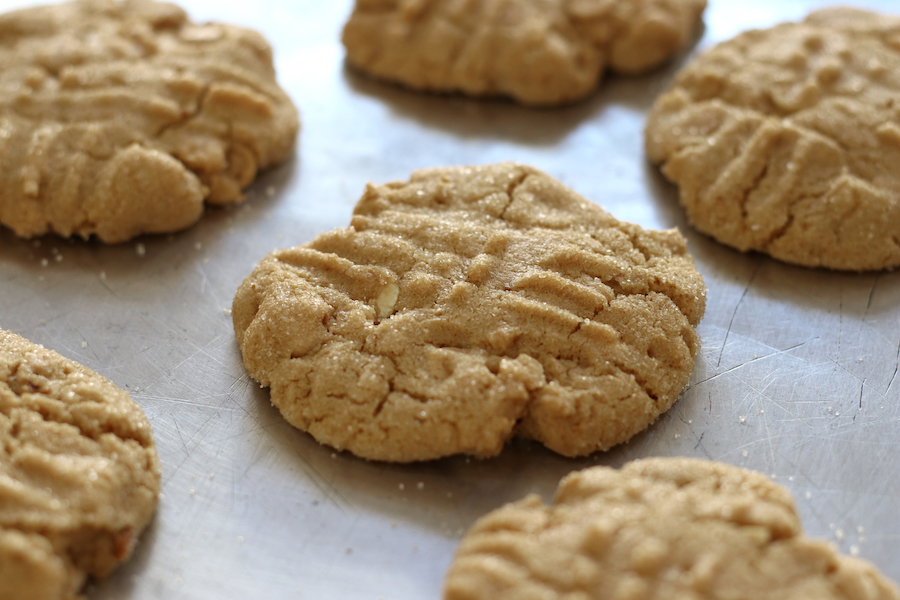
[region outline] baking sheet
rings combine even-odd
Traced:
[[[736,253],[689,229],[674,190],[643,158],[641,135],[645,113],[686,56],[647,76],[612,79],[586,102],[556,110],[530,110],[505,102],[419,95],[366,79],[344,68],[338,32],[351,7],[350,0],[277,0],[260,4],[230,0],[184,0],[194,19],[243,23],[264,33],[274,44],[279,79],[301,109],[303,123],[296,154],[286,165],[262,175],[241,207],[210,210],[197,226],[170,236],[150,236],[112,247],[51,237],[25,241],[0,230],[0,325],[95,369],[129,391],[152,421],[163,466],[163,499],[131,562],[89,591],[94,600],[293,598],[398,599],[439,598],[442,577],[462,532],[487,511],[534,491],[549,499],[559,479],[572,470],[596,464],[617,465],[639,457],[670,455],[710,458],[766,472],[793,491],[807,531],[873,563],[895,580],[900,580],[900,439],[896,433],[900,416],[900,273],[845,274],[793,267],[761,255]],[[651,228],[680,227],[709,287],[707,313],[699,328],[703,344],[691,383],[676,406],[647,431],[615,450],[577,460],[563,459],[532,443],[514,442],[496,459],[481,461],[454,458],[424,464],[390,465],[367,462],[322,446],[286,424],[242,366],[228,313],[235,289],[265,253],[310,240],[318,232],[345,224],[367,181],[405,179],[414,168],[515,159],[541,168],[623,219]],[[710,0],[698,49],[746,29],[800,17],[824,2],[779,0]],[[861,0],[850,4],[897,11],[893,1]],[[1,10],[29,4],[0,0]]]

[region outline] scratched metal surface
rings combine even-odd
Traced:
[[[640,136],[645,112],[679,63],[644,77],[613,80],[586,102],[559,110],[531,111],[503,102],[422,96],[370,81],[345,70],[338,36],[351,1],[282,0],[266,3],[265,13],[237,0],[185,0],[195,19],[243,22],[263,32],[274,43],[280,79],[302,110],[304,122],[296,156],[286,165],[261,177],[239,209],[211,210],[197,226],[172,236],[147,237],[114,247],[50,237],[26,242],[0,231],[0,324],[101,372],[129,391],[152,420],[164,470],[163,495],[158,512],[131,562],[89,592],[97,600],[292,598],[399,599],[438,598],[442,576],[463,530],[485,512],[533,490],[549,498],[559,478],[574,469],[656,455],[700,456],[761,470],[793,490],[808,532],[872,561],[895,580],[900,580],[900,382],[896,381],[900,343],[900,273],[842,274],[787,266],[763,256],[737,254],[689,230],[672,189],[643,159]],[[344,224],[366,182],[406,178],[415,167],[510,160],[528,162],[552,174],[621,218],[652,228],[681,227],[709,287],[707,313],[699,329],[704,341],[692,382],[676,406],[647,431],[612,452],[569,461],[528,443],[515,443],[494,460],[479,462],[459,458],[408,466],[368,463],[323,447],[286,425],[242,367],[228,312],[235,288],[267,252],[309,240],[318,232]],[[748,28],[802,16],[820,1],[758,0],[748,4],[711,0],[699,48]],[[895,0],[861,0],[854,4],[890,10]],[[24,3],[0,0],[3,10]]]

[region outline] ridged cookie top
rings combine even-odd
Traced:
[[[505,95],[528,105],[551,105],[574,101],[591,93],[607,69],[622,73],[644,72],[663,62],[686,45],[706,5],[705,0],[470,0],[359,0],[344,30],[343,39],[349,63],[376,76],[422,90],[456,92],[479,96]]]
[[[132,552],[136,539],[154,512],[160,487],[160,469],[149,422],[128,394],[97,373],[9,332],[0,330],[0,541],[0,599],[65,600],[75,597],[87,576],[104,577]]]
[[[215,204],[242,200],[242,190],[255,178],[257,170],[279,163],[291,152],[298,127],[297,111],[275,81],[270,47],[258,33],[225,24],[192,24],[179,7],[150,0],[79,0],[65,4],[26,9],[0,15],[0,200],[0,222],[25,238],[51,231],[64,236],[96,236],[104,242],[121,242],[142,233],[175,231],[194,223],[202,212],[204,199]]]
[[[463,538],[445,581],[444,600],[510,600],[529,597],[545,600],[631,599],[652,600],[723,600],[752,598],[756,600],[898,600],[898,589],[869,563],[837,554],[830,544],[804,536],[790,493],[760,474],[721,463],[694,459],[660,458],[635,461],[618,470],[600,466],[571,474],[561,481],[553,505],[547,506],[535,495],[505,506],[480,519]]]
[[[803,23],[786,23],[770,29],[744,33],[699,57],[681,72],[671,90],[660,97],[650,114],[646,132],[647,152],[652,161],[662,163],[663,172],[680,187],[681,200],[696,228],[739,250],[760,250],[789,263],[852,270],[878,269],[900,265],[900,102],[900,19],[848,7],[815,11]]]
[[[322,442],[369,458],[397,461],[423,460],[458,453],[486,456],[496,454],[513,434],[535,438],[560,453],[577,456],[620,443],[644,428],[672,404],[688,380],[699,343],[694,328],[704,312],[705,287],[677,231],[651,232],[619,221],[548,176],[528,167],[507,163],[484,167],[431,169],[414,172],[410,181],[369,187],[358,204],[350,227],[331,231],[302,246],[273,253],[264,259],[238,289],[232,309],[236,333],[250,375],[271,389],[272,399],[288,420]]]

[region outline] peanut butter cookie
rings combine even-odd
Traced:
[[[0,199],[0,222],[24,238],[54,232],[62,236],[95,236],[105,242],[120,242],[143,233],[169,232],[189,226],[200,217],[205,201],[215,205],[242,200],[242,191],[260,170],[284,160],[291,152],[299,124],[296,109],[276,83],[269,44],[256,32],[228,25],[191,23],[179,7],[150,0],[78,0],[70,3],[19,10],[0,16]]]
[[[534,494],[482,517],[463,538],[445,581],[444,600],[509,600],[532,597],[544,600],[629,600],[721,600],[743,598],[770,600],[899,600],[898,589],[867,562],[838,554],[830,544],[804,536],[790,493],[761,474],[720,463],[695,459],[661,458],[630,462],[620,470],[596,467],[568,475],[560,484],[551,507]]]
[[[160,469],[150,426],[144,414],[125,392],[97,373],[9,332],[0,330],[0,600],[75,600],[87,576],[102,578],[131,554],[137,538],[155,511],[160,485]]]
[[[684,69],[670,90],[659,98],[650,114],[646,130],[646,146],[649,159],[662,165],[662,172],[679,186],[681,201],[696,229],[742,251],[757,250],[789,263],[846,270],[890,269],[900,264],[900,76],[900,18],[852,8],[832,8],[814,12],[803,22],[782,24],[770,29],[746,32],[713,48]]]
[[[367,458],[391,461],[425,460],[458,453],[484,457],[497,454],[512,435],[532,438],[567,456],[581,455],[622,443],[647,426],[673,404],[690,377],[699,343],[695,328],[705,309],[705,287],[678,231],[646,231],[618,220],[543,173],[526,166],[506,163],[488,166],[426,169],[413,173],[410,181],[368,187],[357,206],[349,228],[332,230],[299,247],[275,252],[264,259],[238,289],[233,306],[234,327],[250,376],[271,389],[272,400],[289,422],[324,443]]]
[[[358,0],[342,35],[349,63],[370,74],[420,90],[463,93],[474,96],[506,95],[525,105],[555,105],[583,98],[596,88],[604,72],[639,73],[659,65],[687,45],[705,7],[705,0]]]

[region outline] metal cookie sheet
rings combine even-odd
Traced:
[[[900,580],[900,380],[900,272],[846,274],[793,267],[761,255],[736,253],[689,229],[674,190],[644,159],[641,137],[645,113],[685,58],[647,76],[611,79],[587,101],[557,110],[529,110],[506,102],[419,95],[363,78],[345,68],[338,33],[351,8],[350,0],[277,0],[263,4],[230,0],[184,0],[193,19],[243,23],[264,33],[273,43],[280,80],[302,111],[303,124],[295,157],[257,180],[242,207],[210,210],[194,228],[169,236],[148,236],[116,247],[49,237],[25,241],[0,230],[0,325],[95,369],[130,391],[152,421],[164,471],[163,499],[131,562],[88,592],[93,600],[203,600],[315,598],[419,600],[439,597],[443,574],[463,531],[485,512],[533,491],[549,499],[559,479],[572,470],[596,464],[617,465],[639,457],[673,455],[711,458],[769,473],[793,492],[807,532],[871,561],[894,580]],[[371,463],[326,448],[286,424],[242,366],[228,313],[234,292],[253,266],[272,249],[299,244],[332,227],[344,226],[367,181],[405,179],[414,168],[514,159],[543,169],[619,217],[652,228],[680,227],[709,287],[707,313],[699,328],[703,344],[691,383],[676,406],[649,429],[615,450],[578,460],[563,459],[534,444],[514,442],[497,459],[478,461],[459,458],[406,466]],[[812,0],[710,0],[698,49],[748,28],[798,18],[824,3]],[[859,0],[850,4],[897,11],[894,0]],[[0,0],[2,10],[26,4]]]

